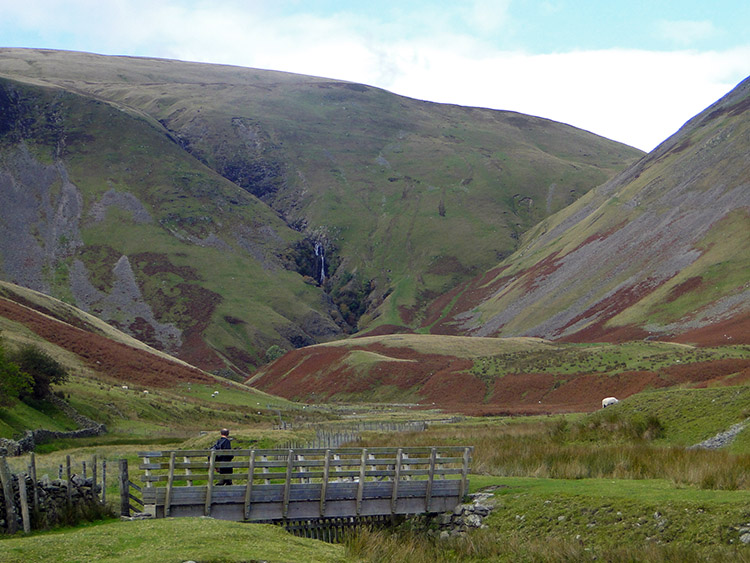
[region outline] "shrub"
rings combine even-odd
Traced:
[[[282,356],[286,353],[284,349],[277,345],[271,345],[267,350],[265,354],[266,361],[269,363],[274,361]]]
[[[21,393],[21,397],[37,400],[45,398],[50,392],[50,385],[65,383],[68,378],[68,373],[64,366],[35,345],[25,345],[10,355],[10,359],[26,374],[31,377],[31,390],[25,390]]]
[[[16,363],[7,358],[2,342],[0,342],[0,405],[5,406],[10,404],[21,395],[32,392],[33,379],[27,374],[22,371]]]

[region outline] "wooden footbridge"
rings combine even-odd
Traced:
[[[155,517],[206,516],[235,521],[291,523],[295,521],[323,521],[328,519],[382,517],[449,511],[461,502],[468,489],[468,472],[472,447],[436,447],[416,448],[259,449],[214,451],[209,450],[141,452],[142,487],[128,481],[127,464],[121,464],[122,513],[129,514],[133,508],[131,500],[143,505],[142,511]],[[218,456],[232,455],[231,461],[218,461]]]

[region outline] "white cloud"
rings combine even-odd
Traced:
[[[662,20],[657,23],[657,32],[660,37],[680,47],[687,47],[699,42],[716,36],[719,32],[711,21],[698,21],[682,20],[670,21]]]
[[[722,53],[668,52],[617,50],[577,52],[547,55],[531,55],[520,53],[492,53],[480,60],[470,60],[448,50],[422,54],[428,59],[440,61],[440,72],[435,72],[424,64],[403,65],[400,77],[391,87],[394,91],[432,100],[512,110],[555,119],[648,150],[676,131],[685,121],[718,99],[750,72],[750,47]]]
[[[378,86],[407,96],[435,101],[519,111],[564,122],[648,150],[674,132],[682,123],[720,97],[750,72],[750,45],[720,52],[678,51],[601,50],[546,54],[502,51],[492,44],[492,35],[511,26],[508,0],[445,4],[444,10],[421,11],[417,20],[408,3],[376,20],[343,10],[327,16],[309,13],[306,2],[299,2],[294,13],[283,13],[283,2],[226,0],[222,2],[167,0],[155,3],[150,0],[51,0],[27,4],[4,2],[0,34],[9,27],[31,30],[42,38],[61,30],[74,44],[26,44],[30,47],[70,48],[110,54],[130,54],[257,67],[347,80]],[[710,22],[664,22],[662,32],[677,38],[696,40],[713,32]]]
[[[480,32],[485,34],[499,31],[507,24],[509,17],[510,0],[475,0],[467,6],[464,16],[468,24]],[[465,4],[458,2],[455,7],[461,7]]]

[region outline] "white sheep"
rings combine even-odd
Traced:
[[[143,393],[144,394],[149,394],[149,391],[148,390],[144,390]]]
[[[619,402],[617,398],[613,397],[607,397],[602,400],[602,408],[607,408],[605,407],[611,406],[618,403]]]
[[[122,385],[122,389],[124,390],[128,390],[129,389],[127,385]]]

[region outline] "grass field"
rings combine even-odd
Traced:
[[[431,524],[411,524],[389,530],[360,530],[341,546],[290,537],[278,528],[196,519],[137,522],[106,521],[79,527],[0,539],[0,561],[144,561],[181,561],[189,558],[198,561],[430,561],[750,561],[750,548],[740,538],[750,531],[750,429],[747,424],[730,445],[720,450],[695,450],[686,448],[750,418],[750,385],[720,387],[655,389],[636,394],[602,411],[555,416],[457,418],[453,423],[434,422],[423,432],[361,432],[360,446],[473,445],[470,491],[491,490],[495,507],[482,528],[443,541],[426,534]],[[396,422],[445,418],[444,412],[415,410],[412,405],[389,404],[305,406],[270,398],[259,416],[256,410],[265,397],[229,382],[212,398],[213,386],[197,384],[144,394],[140,389],[125,389],[76,376],[63,389],[77,407],[93,416],[98,409],[106,412],[113,431],[101,437],[75,441],[57,440],[40,448],[35,456],[39,474],[54,476],[69,455],[75,470],[94,456],[108,462],[107,497],[114,506],[117,501],[116,459],[128,459],[133,481],[140,478],[138,451],[158,449],[203,449],[215,442],[217,426],[230,424],[236,447],[275,447],[286,442],[311,440],[317,428],[345,429],[365,422]],[[273,430],[279,414],[297,425],[291,430]],[[26,456],[10,459],[13,471],[25,471]],[[373,357],[364,353],[355,359],[367,363]],[[151,544],[159,546],[156,554],[149,552]],[[426,339],[422,346],[433,346],[435,341]],[[529,343],[521,341],[519,351]]]

